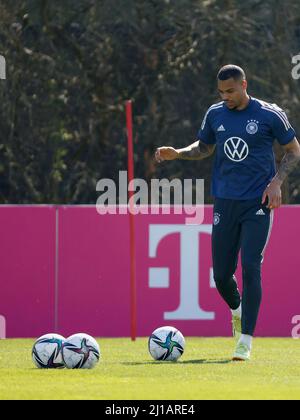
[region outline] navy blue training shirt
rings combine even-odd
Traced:
[[[229,109],[224,102],[217,103],[209,108],[204,118],[201,128],[198,133],[197,139],[207,144],[216,144],[216,153],[214,165],[212,184],[212,195],[218,198],[244,200],[253,199],[261,196],[275,174],[275,158],[272,146],[276,138],[281,145],[286,145],[294,139],[295,133],[289,122],[285,113],[277,105],[268,103],[251,97],[248,106],[241,111]]]

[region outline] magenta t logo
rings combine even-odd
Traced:
[[[201,240],[201,234],[207,234],[211,235],[213,226],[201,224],[192,226],[186,225],[150,225],[149,240],[150,258],[155,258],[160,241],[165,237],[171,234],[180,233],[180,253],[181,257],[180,264],[180,300],[178,308],[172,312],[164,312],[164,320],[215,320],[215,312],[208,312],[201,308],[201,294],[199,278],[199,234]],[[150,288],[169,288],[169,268],[153,268],[149,269],[149,284]]]

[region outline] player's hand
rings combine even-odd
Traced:
[[[275,209],[280,207],[282,203],[281,184],[281,183],[275,180],[273,180],[267,187],[263,194],[262,201],[263,205],[268,197],[268,203],[267,208],[271,209]]]
[[[179,155],[177,151],[172,147],[161,147],[157,149],[155,153],[155,158],[158,163],[160,163],[165,160],[173,160],[177,159]]]

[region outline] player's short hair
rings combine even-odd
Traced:
[[[223,66],[219,71],[217,76],[218,80],[219,80],[223,81],[232,78],[237,81],[238,80],[246,80],[246,76],[244,70],[240,67],[239,66],[230,64],[230,65]]]

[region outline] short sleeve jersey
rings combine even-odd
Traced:
[[[216,153],[213,172],[212,185],[212,195],[218,198],[245,200],[253,199],[262,195],[265,189],[275,175],[275,159],[273,149],[275,138],[282,145],[286,145],[294,139],[295,133],[284,111],[275,104],[271,104],[251,97],[248,106],[241,111],[229,109],[224,102],[217,103],[209,108],[204,118],[201,128],[198,133],[198,139],[207,144],[216,144]]]

